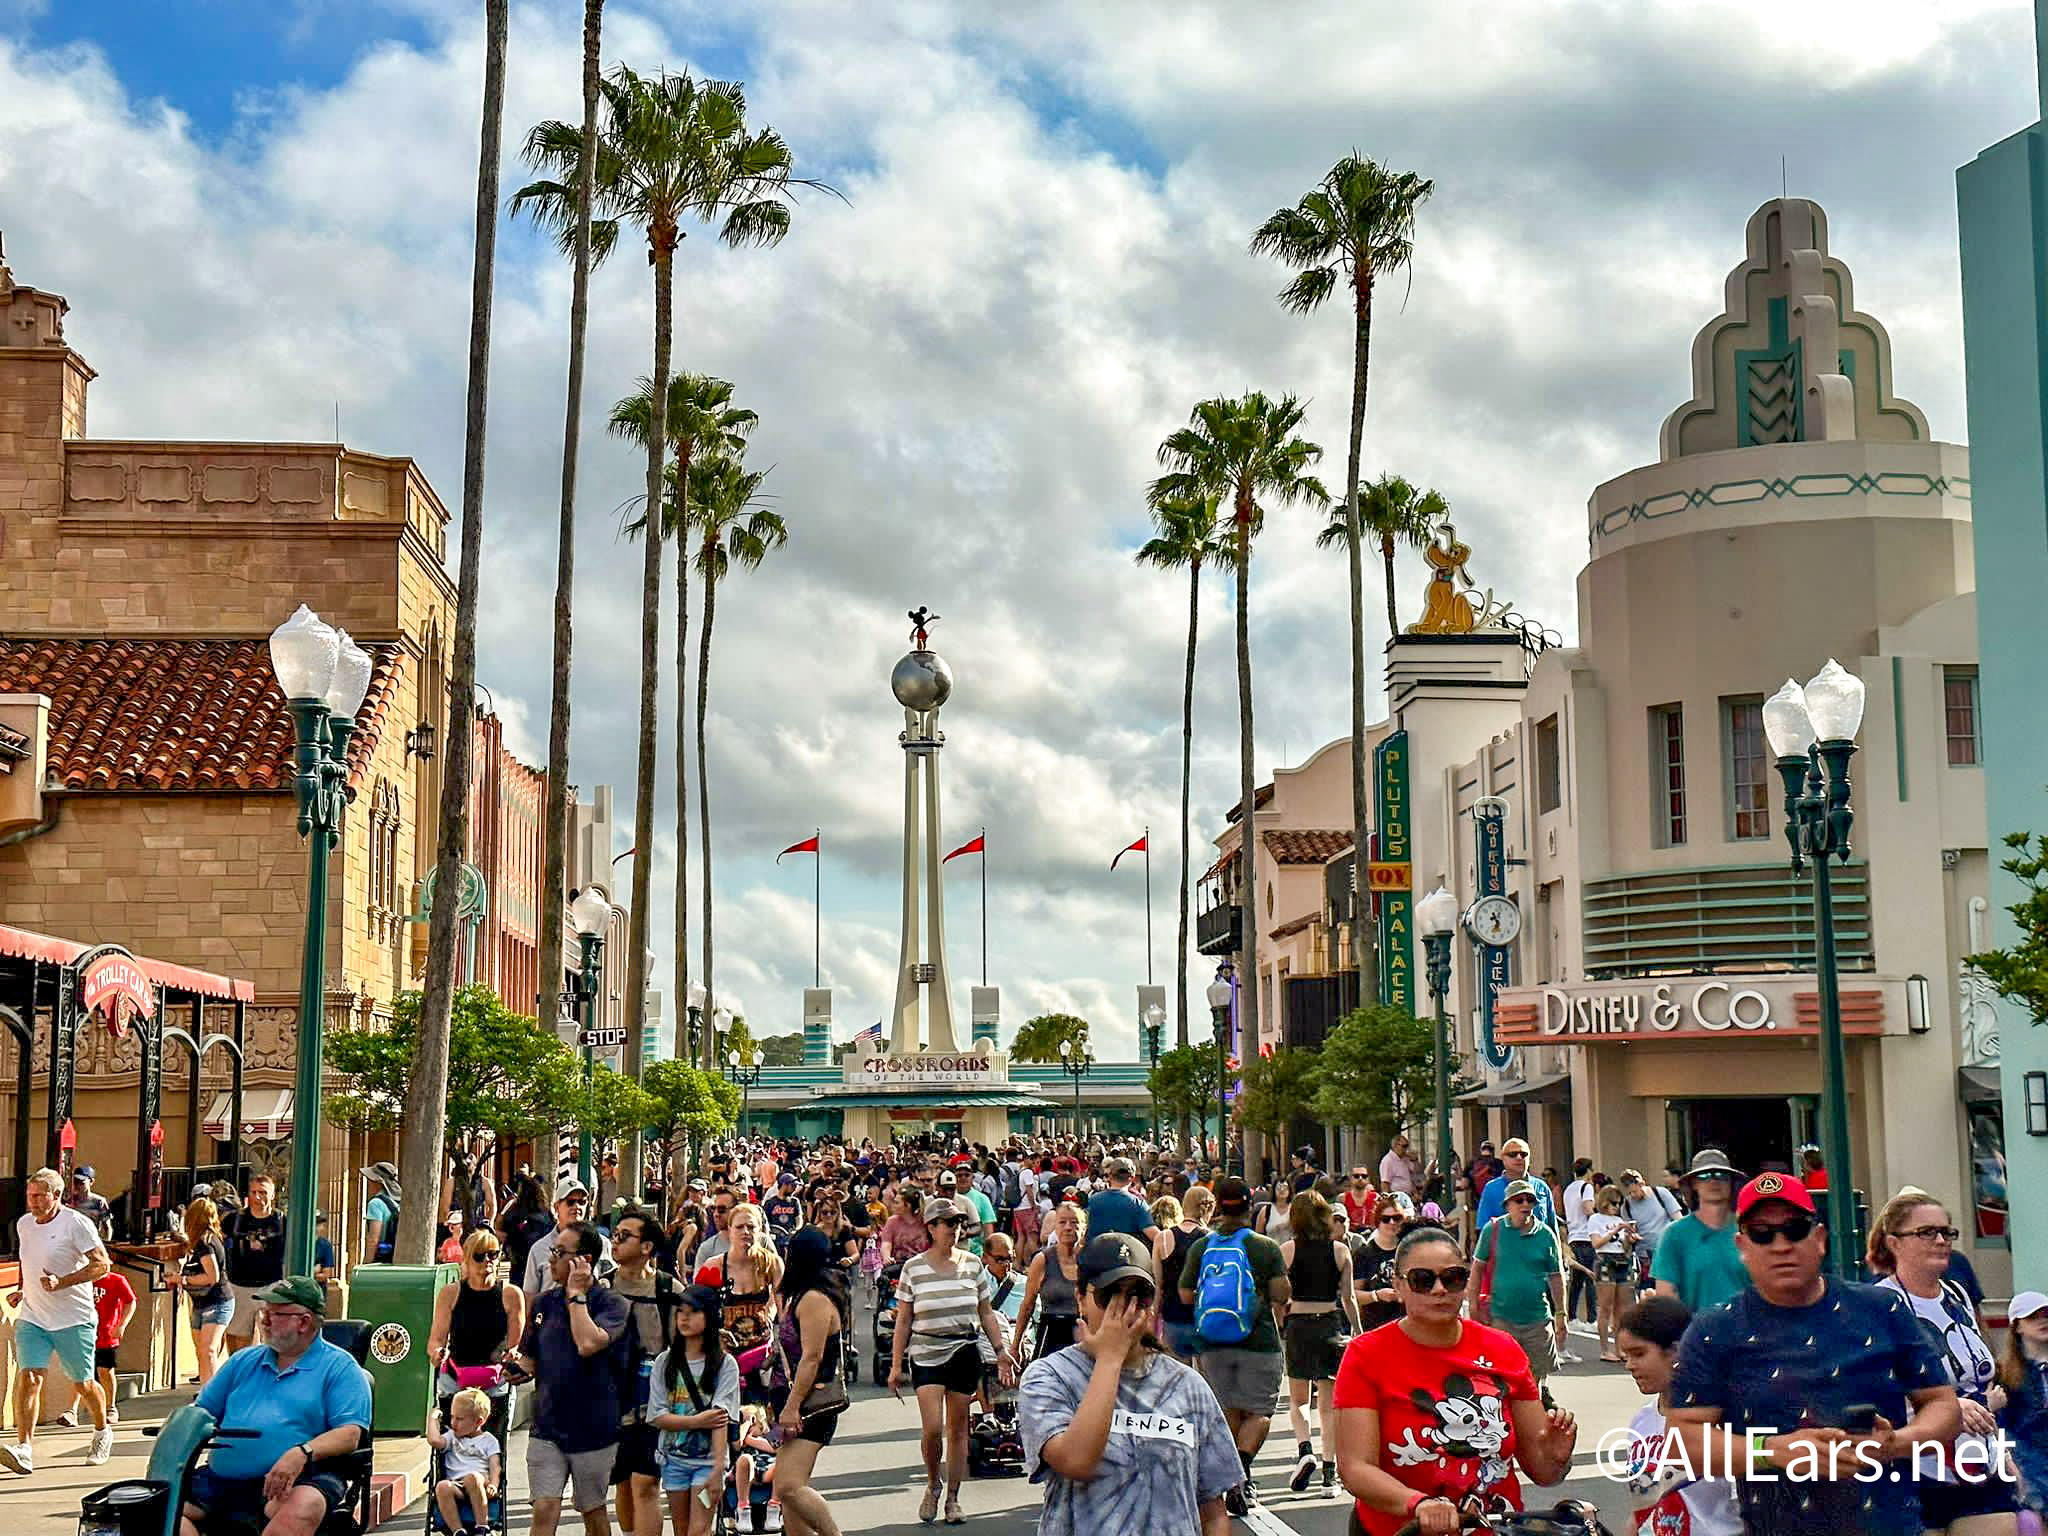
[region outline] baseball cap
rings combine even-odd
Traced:
[[[288,1275],[270,1287],[256,1292],[253,1299],[260,1303],[299,1306],[316,1315],[324,1315],[326,1301],[324,1287],[308,1276]]]
[[[706,1316],[711,1326],[716,1326],[722,1312],[722,1297],[718,1287],[704,1284],[692,1284],[682,1289],[676,1296],[676,1303]]]
[[[1713,1147],[1704,1147],[1694,1154],[1683,1177],[1694,1178],[1704,1175],[1717,1175],[1732,1178],[1741,1177],[1741,1171],[1732,1165],[1723,1151]]]
[[[71,1177],[75,1180],[82,1179],[88,1181],[96,1180],[96,1169],[91,1165],[80,1165],[73,1170]]]
[[[1217,1180],[1212,1189],[1219,1209],[1240,1212],[1250,1209],[1250,1189],[1242,1178],[1232,1176]]]
[[[1804,1182],[1795,1176],[1786,1173],[1766,1172],[1757,1176],[1744,1185],[1737,1195],[1735,1203],[1736,1216],[1740,1221],[1755,1205],[1768,1201],[1783,1201],[1808,1214],[1818,1214],[1812,1196]]]
[[[928,1226],[942,1220],[958,1223],[963,1220],[964,1213],[956,1203],[943,1197],[936,1197],[925,1202],[922,1211],[923,1219]]]
[[[778,1177],[777,1182],[778,1186],[787,1185],[793,1186],[798,1182],[796,1177],[793,1173],[785,1172]]]
[[[1132,1278],[1141,1279],[1156,1290],[1158,1283],[1150,1252],[1140,1239],[1126,1233],[1105,1233],[1089,1240],[1078,1258],[1078,1270],[1081,1283],[1090,1288],[1100,1290],[1122,1280]]]
[[[561,1181],[557,1186],[554,1198],[559,1203],[577,1194],[588,1196],[590,1190],[577,1178],[572,1176]]]
[[[1506,1184],[1503,1197],[1505,1201],[1525,1196],[1535,1200],[1536,1194],[1533,1183],[1526,1179],[1514,1179]]]
[[[2008,1304],[2007,1313],[2009,1322],[2016,1322],[2048,1309],[2048,1295],[2038,1290],[2028,1290],[2015,1295]]]

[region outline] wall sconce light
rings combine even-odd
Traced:
[[[422,721],[406,734],[404,741],[405,755],[409,758],[416,755],[423,760],[432,760],[435,750],[436,727],[430,722]]]
[[[1909,1032],[1916,1036],[1927,1034],[1931,1028],[1929,1012],[1929,979],[1920,973],[1907,977],[1907,1024]]]
[[[2048,1071],[2028,1071],[2023,1076],[2025,1127],[2028,1136],[2048,1137]]]

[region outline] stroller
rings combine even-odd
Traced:
[[[983,1370],[983,1399],[988,1405],[987,1410],[976,1414],[970,1422],[968,1440],[968,1473],[976,1478],[1023,1475],[1024,1457],[1018,1415],[1018,1390],[1002,1386],[995,1366],[985,1363]]]
[[[444,1452],[431,1452],[427,1491],[425,1531],[431,1536],[459,1536],[450,1531],[441,1515],[434,1492],[444,1476]],[[490,1498],[481,1523],[494,1532],[505,1531],[505,1502],[502,1475],[500,1485]],[[458,1507],[474,1517],[476,1512],[468,1508],[468,1494],[457,1493]]]
[[[895,1324],[897,1286],[903,1265],[898,1261],[885,1266],[876,1277],[876,1297],[872,1337],[874,1366],[871,1379],[886,1383],[887,1373],[883,1368],[883,1362],[892,1358]]]

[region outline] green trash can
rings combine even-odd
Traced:
[[[378,1434],[421,1434],[434,1401],[435,1369],[428,1350],[436,1296],[443,1285],[457,1278],[457,1266],[364,1264],[351,1275],[350,1312],[371,1325],[366,1363],[372,1381],[373,1403],[372,1431]]]

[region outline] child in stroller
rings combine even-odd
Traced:
[[[774,1461],[776,1444],[764,1405],[745,1404],[739,1422],[733,1429],[733,1477],[726,1494],[726,1518],[742,1533],[774,1532],[782,1530],[781,1511],[773,1500]]]
[[[451,1401],[449,1426],[444,1433],[439,1407],[430,1412],[426,1437],[434,1456],[428,1532],[482,1536],[503,1525],[503,1455],[498,1439],[484,1428],[493,1408],[489,1396],[479,1389],[458,1390]]]
[[[1024,1457],[1018,1415],[1018,1388],[1003,1388],[995,1365],[984,1361],[980,1401],[983,1407],[970,1421],[968,1441],[968,1473],[974,1477],[1022,1475],[1024,1469]]]

